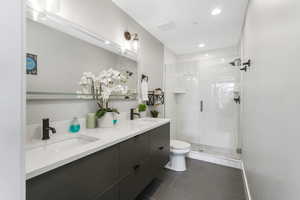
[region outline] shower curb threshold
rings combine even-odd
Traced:
[[[192,159],[204,161],[220,165],[228,167],[230,167],[238,169],[242,169],[242,161],[237,159],[229,158],[224,156],[218,155],[214,155],[207,153],[203,152],[191,151],[188,155],[188,157]]]

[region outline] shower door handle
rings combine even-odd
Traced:
[[[203,112],[203,100],[201,100],[200,103],[200,112]]]

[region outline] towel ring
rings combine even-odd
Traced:
[[[148,82],[149,79],[148,76],[147,76],[143,74],[142,73],[141,80],[141,81],[146,80]]]

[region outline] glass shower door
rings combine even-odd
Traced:
[[[233,92],[239,81],[239,72],[228,65],[229,64],[219,61],[215,62],[210,61],[210,62],[198,62],[199,78],[199,103],[202,108],[199,119],[202,126],[199,141],[200,145],[199,150],[206,151],[210,153],[214,153],[228,155],[235,155],[236,150],[238,147],[238,135],[237,131],[238,127],[238,110],[239,106],[233,100]]]
[[[172,84],[169,84],[169,91],[182,91],[182,93],[173,93],[167,101],[169,103],[172,96],[173,100],[173,105],[171,109],[173,113],[176,109],[176,125],[175,123],[176,134],[175,138],[181,140],[186,141],[192,144],[192,150],[197,151],[203,151],[215,154],[234,155],[238,146],[238,123],[239,105],[233,101],[233,93],[234,89],[239,82],[239,71],[234,68],[227,63],[219,61],[221,59],[211,60],[210,59],[203,61],[187,61],[178,63],[173,71],[173,75],[166,77],[173,80]]]

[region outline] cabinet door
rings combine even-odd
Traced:
[[[105,194],[99,195],[101,196],[95,199],[96,200],[119,200],[119,188],[118,184],[114,186],[104,193]]]
[[[151,147],[151,159],[152,163],[151,163],[154,169],[155,170],[159,168],[163,168],[168,162],[169,161],[170,147],[170,124],[167,124],[152,130],[150,135]]]
[[[122,178],[133,172],[133,170],[134,166],[142,163],[149,159],[150,155],[150,141],[149,134],[145,133],[146,134],[139,135],[135,137],[121,143],[120,146],[120,177]]]
[[[118,151],[119,147],[115,146],[110,148],[109,148],[93,154],[58,168],[34,178],[27,180],[26,185],[26,199],[29,200],[88,200],[93,199],[104,191],[116,182],[118,181],[119,177],[118,167],[119,155]]]
[[[151,168],[150,161],[146,162],[145,162],[137,167],[132,173],[120,181],[120,200],[134,200],[153,179]]]

